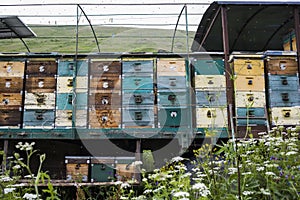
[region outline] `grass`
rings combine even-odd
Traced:
[[[160,50],[171,51],[172,39],[174,30],[166,29],[133,28],[125,27],[93,26],[95,31],[101,52],[156,52]],[[29,26],[37,36],[36,38],[25,38],[23,39],[29,48],[31,52],[44,52],[75,53],[76,49],[76,26],[47,26],[29,25]],[[79,35],[78,46],[78,53],[85,53],[98,52],[97,44],[90,27],[88,26],[79,26],[78,35]],[[3,40],[0,40],[0,52],[27,52],[27,50],[19,39],[7,39]],[[174,52],[186,52],[187,49],[186,44],[186,32],[178,30],[174,42]],[[194,37],[195,32],[189,32],[189,47],[190,47]]]

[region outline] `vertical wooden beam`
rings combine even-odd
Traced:
[[[135,159],[137,161],[141,161],[141,140],[136,140],[136,144]],[[135,177],[138,182],[141,182],[141,175],[140,171],[136,171],[135,173]],[[139,166],[135,169],[137,170]]]
[[[298,68],[298,72],[300,75],[300,25],[299,12],[299,8],[296,6],[294,9],[294,14],[295,30],[295,34],[296,44],[297,52]]]
[[[2,171],[5,172],[6,171],[7,161],[8,147],[8,140],[4,140],[3,153],[3,158],[2,167]]]
[[[234,108],[234,101],[232,76],[229,61],[229,52],[230,54],[229,47],[229,41],[228,30],[227,11],[227,7],[223,6],[221,6],[221,10],[222,30],[223,47],[224,55],[224,61],[226,80],[226,85],[227,101],[228,105],[232,105],[233,107]],[[231,125],[231,122],[229,118],[228,119],[228,130],[230,133],[233,128]],[[234,109],[231,110],[233,111],[232,116],[235,116],[234,111]],[[227,109],[230,113],[229,107]]]

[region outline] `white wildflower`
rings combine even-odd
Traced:
[[[270,191],[267,189],[261,188],[260,190],[262,194],[267,195],[271,195]]]
[[[253,173],[249,172],[246,172],[242,173],[242,175],[251,175]]]
[[[256,170],[259,171],[263,171],[265,169],[262,165],[261,167],[257,167]]]
[[[200,170],[199,168],[192,168],[192,171],[195,172],[196,172]]]
[[[265,174],[269,176],[275,176],[277,175],[273,172],[266,172]]]
[[[127,197],[121,196],[120,199],[122,200],[126,200],[130,198]]]
[[[295,151],[294,151],[290,151],[286,153],[286,156],[295,155],[299,153]]]
[[[172,195],[175,197],[188,197],[191,195],[187,192],[177,192]]]
[[[121,181],[117,181],[113,184],[117,185],[121,185],[123,182]]]
[[[127,188],[131,186],[126,182],[121,184],[121,188]]]
[[[17,189],[15,188],[4,188],[4,194],[7,194],[12,192]]]
[[[147,178],[143,178],[142,180],[143,182],[147,182]]]
[[[13,180],[13,179],[7,176],[3,177],[0,179],[0,182],[8,182]]]
[[[131,164],[134,166],[139,166],[143,164],[142,161],[135,161]]]
[[[253,191],[243,191],[243,195],[246,196],[250,195],[254,193]]]
[[[197,183],[191,187],[193,188],[191,189],[198,190],[202,190],[207,189],[206,185],[203,183]]]
[[[203,197],[208,197],[206,196],[210,195],[210,191],[209,190],[206,186],[205,184],[201,183],[196,183],[196,184],[192,186],[192,189],[197,191],[198,194]]]
[[[178,156],[173,158],[172,157],[171,162],[179,162],[184,160],[185,159],[179,156]]]
[[[190,177],[192,174],[189,172],[182,175],[183,178],[188,177]]]
[[[228,174],[233,174],[237,173],[238,169],[236,168],[228,168],[229,171]]]
[[[23,197],[23,199],[33,200],[38,198],[36,194],[25,193]]]
[[[152,191],[155,193],[156,193],[165,188],[165,186],[160,186],[160,187]]]
[[[22,167],[20,165],[16,165],[11,168],[15,169],[20,169]]]
[[[146,194],[151,193],[153,191],[150,189],[145,190],[143,193]]]

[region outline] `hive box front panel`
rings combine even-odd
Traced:
[[[5,109],[5,110],[0,109],[0,127],[3,126],[20,126],[21,124],[21,118],[22,112],[18,109],[13,109],[9,110]]]
[[[279,90],[283,91],[292,90],[294,91],[299,89],[299,77],[295,75],[294,76],[290,75],[291,76],[279,75],[269,75],[268,78],[268,83],[269,89],[274,90]]]
[[[266,105],[265,92],[250,92],[240,91],[236,91],[235,94],[236,107],[263,107]]]
[[[23,83],[24,79],[21,77],[9,77],[3,78],[5,77],[0,77],[0,92],[3,93],[18,93],[23,90]]]
[[[214,107],[227,106],[227,102],[226,91],[213,91],[201,90],[197,90],[196,93],[196,103],[198,107]]]
[[[120,108],[121,104],[121,96],[120,92],[116,93],[111,93],[103,92],[103,93],[98,91],[97,93],[91,93],[89,96],[89,105],[90,107],[94,107],[96,109],[116,109]]]
[[[291,90],[284,91],[280,91],[274,90],[276,91],[270,90],[269,91],[269,106],[272,107],[281,107],[296,106],[300,106],[300,90],[291,91]]]
[[[56,89],[56,81],[55,77],[28,77],[26,80],[26,86],[25,90],[29,93],[40,93],[38,92],[45,93],[53,93]]]
[[[154,63],[152,59],[148,60],[134,60],[136,59],[130,60],[126,60],[125,58],[122,63],[122,72],[123,76],[148,76],[154,73],[153,72]]]
[[[90,74],[94,76],[117,76],[121,75],[121,62],[117,60],[103,60],[93,59],[91,60],[90,69]]]
[[[55,93],[25,93],[25,106],[24,104],[25,109],[54,109],[55,107]]]
[[[261,59],[245,59],[239,58],[241,59],[234,59],[233,63],[234,67],[234,73],[237,75],[241,75],[246,76],[250,75],[251,76],[260,76],[264,74],[264,61]]]
[[[195,59],[192,61],[192,65],[194,66],[195,75],[223,75],[225,72],[224,65],[224,61],[221,59]]]
[[[22,77],[24,76],[25,62],[17,61],[0,61],[0,77]]]
[[[181,58],[175,59],[177,58],[160,58],[158,59],[157,60],[157,72],[158,76],[185,76],[186,74],[185,63],[185,59]]]
[[[60,76],[68,76],[72,77],[75,73],[76,63],[74,60],[58,60],[58,70],[57,75]]]
[[[203,128],[222,127],[226,127],[228,118],[226,117],[228,116],[227,112],[227,108],[196,108],[196,113],[197,127],[199,128]]]
[[[270,109],[271,113],[271,117],[272,125],[300,125],[300,107],[274,107]]]
[[[58,77],[57,80],[57,93],[69,93],[73,91],[73,77]]]
[[[139,108],[131,106],[129,107],[123,107],[122,118],[122,122],[123,128],[153,128],[154,126],[154,111],[153,106],[146,106],[142,108]]]
[[[235,90],[244,91],[265,91],[265,80],[264,76],[242,76],[239,75],[235,76]]]
[[[125,106],[141,106],[150,105],[154,105],[154,95],[153,90],[123,90],[122,99],[122,104]]]
[[[72,127],[72,110],[56,110],[55,125],[55,127],[60,127],[58,128],[65,127]]]
[[[122,79],[122,86],[123,90],[153,90],[153,77],[151,76],[127,76],[129,77],[123,76]]]
[[[285,57],[283,56],[279,57],[276,56],[272,57],[267,57],[267,61],[266,63],[268,71],[268,73],[272,74],[273,75],[294,75],[298,73],[298,66],[296,58],[290,57]]]
[[[157,86],[158,90],[163,90],[167,89],[174,90],[179,89],[183,89],[187,88],[186,77],[184,76],[177,76],[173,75],[175,76],[158,76],[157,79]]]
[[[27,63],[26,75],[30,76],[31,77],[45,77],[49,76],[50,77],[54,77],[57,73],[57,62],[54,60],[42,60],[36,59],[38,60],[28,60]]]
[[[0,109],[20,109],[18,108],[22,107],[22,94],[20,93],[0,93]]]
[[[188,111],[186,107],[181,108],[179,107],[172,107],[174,108],[166,107],[164,106],[163,108],[162,106],[158,108],[158,127],[161,128],[165,127],[168,128],[180,128],[180,127],[184,128],[189,126],[189,122]]]
[[[121,80],[119,76],[115,77],[115,76],[110,77],[106,76],[108,77],[101,76],[101,77],[92,76],[90,79],[90,88],[93,90],[108,90],[106,91],[120,90],[121,88]]]
[[[24,112],[24,116],[23,127],[26,128],[30,128],[35,129],[33,128],[44,129],[54,128],[54,117],[55,113],[54,110],[37,109],[34,109],[30,110],[25,110]]]
[[[195,78],[195,88],[197,89],[201,89],[212,90],[216,89],[220,90],[220,88],[226,88],[226,80],[224,75],[196,75]]]
[[[109,110],[90,110],[89,113],[89,127],[92,128],[119,128],[121,125],[121,114],[120,109],[111,110],[113,109]]]

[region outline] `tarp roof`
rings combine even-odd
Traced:
[[[3,16],[5,17],[0,17],[0,39],[20,38],[36,37],[34,36],[36,36],[32,30],[28,27],[16,16]]]
[[[265,2],[243,1],[216,1],[211,4],[203,16],[197,30],[192,47],[192,51],[223,51],[222,32],[221,6],[226,6],[228,26],[229,46],[229,51],[254,51],[277,50],[283,49],[283,37],[287,34],[294,28],[294,6],[300,6],[300,1]]]

